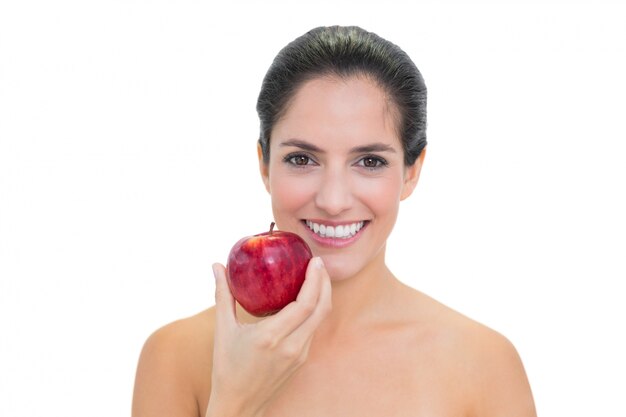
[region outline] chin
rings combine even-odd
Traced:
[[[330,278],[332,282],[343,281],[349,279],[357,274],[362,269],[362,265],[358,265],[353,262],[350,262],[346,260],[338,259],[334,256],[330,255],[321,255],[325,266]]]

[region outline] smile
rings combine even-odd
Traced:
[[[361,230],[365,223],[364,221],[355,222],[341,225],[327,225],[319,223],[316,223],[310,220],[304,220],[307,227],[317,235],[322,238],[349,239],[353,237]]]

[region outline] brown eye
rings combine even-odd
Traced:
[[[358,165],[362,167],[372,171],[376,170],[381,169],[388,165],[387,161],[380,157],[376,156],[365,156],[358,161]]]
[[[378,160],[374,158],[369,157],[363,159],[363,165],[368,168],[373,168],[377,167],[379,162]]]
[[[307,156],[301,155],[296,156],[292,157],[292,162],[293,160],[294,165],[303,166],[308,164],[309,163],[309,159]]]
[[[313,159],[305,154],[295,153],[288,155],[284,157],[284,162],[290,165],[297,167],[301,167],[303,168],[310,165],[314,165],[315,163]]]

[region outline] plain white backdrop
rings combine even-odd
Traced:
[[[266,230],[271,220],[270,201],[258,176],[255,144],[259,133],[255,105],[262,78],[279,48],[316,25],[360,25],[398,44],[411,56],[424,75],[429,91],[429,145],[420,185],[403,207],[388,246],[388,263],[400,279],[509,337],[522,355],[541,416],[626,416],[625,303],[621,283],[626,277],[625,164],[626,6],[594,1],[501,3],[342,1],[291,2],[111,1],[54,1],[1,1],[0,6],[0,417],[110,415],[129,415],[136,363],[144,340],[158,327],[212,306],[214,287],[210,264],[224,261],[231,246],[241,237]]]

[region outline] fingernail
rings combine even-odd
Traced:
[[[322,269],[322,268],[324,265],[322,259],[319,257],[315,257],[314,259],[313,257],[314,267],[317,269]]]
[[[214,276],[215,279],[219,278],[218,277],[218,272],[217,267],[216,265],[212,265],[212,269]]]

